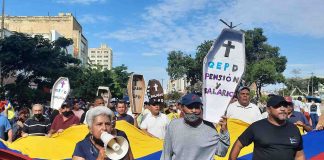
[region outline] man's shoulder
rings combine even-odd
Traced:
[[[286,123],[286,128],[292,128],[299,132],[299,129],[298,128],[294,123],[287,120]]]
[[[161,118],[166,119],[168,119],[167,115],[163,113],[160,113]]]
[[[203,119],[203,124],[213,129],[215,129],[215,125],[211,122],[204,120]]]
[[[254,122],[249,126],[251,127],[255,127],[269,125],[270,124],[267,119],[268,118],[265,118]]]
[[[300,117],[302,117],[304,114],[300,112],[294,111],[293,110],[293,115]]]
[[[0,121],[4,121],[8,119],[6,116],[0,115]]]
[[[26,124],[33,123],[35,121],[33,117],[28,118],[25,122]]]
[[[259,109],[259,108],[256,104],[252,103],[249,103],[248,107],[255,108]]]
[[[126,113],[126,118],[129,119],[134,119],[131,115],[127,114]]]
[[[44,117],[44,122],[46,123],[50,123],[50,119],[46,117]]]
[[[169,124],[170,128],[172,126],[178,126],[184,123],[184,119],[182,118],[175,118],[177,119],[173,119]]]
[[[234,102],[228,105],[230,106],[227,108],[238,107],[236,106],[241,106],[237,100],[236,102]]]

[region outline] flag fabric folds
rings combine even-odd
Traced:
[[[21,138],[12,143],[9,143],[4,141],[0,141],[0,155],[7,154],[13,154],[16,156],[30,157],[34,159],[71,159],[76,143],[82,140],[89,132],[86,125],[78,125],[66,129],[63,133],[55,134],[50,138],[42,136],[30,136],[25,138]],[[122,130],[127,134],[133,154],[135,159],[142,160],[156,160],[160,159],[161,152],[163,148],[163,141],[159,139],[148,136],[143,132],[125,121],[117,121],[116,128]],[[324,159],[324,131],[313,131],[303,136],[304,144],[304,151],[307,159],[315,160]],[[215,160],[223,160],[228,159],[229,153],[232,146],[238,137],[238,136],[250,125],[241,121],[233,119],[228,119],[228,129],[230,133],[230,137],[231,145],[226,157],[219,157],[215,156]],[[240,155],[240,160],[252,160],[253,144],[250,145],[242,149]],[[9,153],[3,153],[5,152],[11,152]]]

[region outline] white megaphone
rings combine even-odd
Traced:
[[[127,141],[124,137],[118,136],[116,136],[116,137],[106,132],[103,132],[100,137],[103,142],[104,142],[104,146],[107,157],[113,160],[117,160],[121,159],[127,154],[129,147],[129,145]]]

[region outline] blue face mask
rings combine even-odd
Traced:
[[[200,115],[199,114],[189,113],[184,113],[184,119],[188,122],[195,122],[199,120],[200,119]]]

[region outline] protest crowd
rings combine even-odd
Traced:
[[[46,136],[50,137],[55,133],[59,133],[70,127],[75,125],[86,124],[89,126],[89,133],[85,138],[77,144],[72,157],[74,159],[105,159],[106,157],[100,136],[103,131],[113,135],[121,136],[128,140],[126,134],[122,131],[115,128],[115,122],[123,120],[140,129],[149,136],[164,140],[163,151],[162,150],[161,160],[186,159],[212,159],[215,155],[224,156],[230,152],[230,159],[236,159],[241,149],[253,142],[255,143],[254,155],[256,159],[261,159],[265,157],[279,159],[304,159],[302,140],[299,128],[306,133],[315,130],[324,130],[324,117],[320,112],[320,106],[313,102],[306,104],[300,96],[296,101],[288,96],[284,97],[276,95],[270,95],[264,107],[260,107],[250,102],[250,89],[247,87],[239,87],[225,114],[217,124],[206,121],[202,119],[203,109],[203,104],[201,98],[197,94],[191,93],[185,95],[178,101],[167,106],[163,100],[163,96],[153,97],[144,102],[142,113],[133,114],[128,100],[112,98],[106,106],[103,98],[99,96],[94,99],[93,102],[86,102],[79,98],[69,98],[64,102],[59,110],[55,110],[43,104],[34,104],[29,108],[26,107],[22,108],[13,105],[8,101],[1,101],[0,106],[1,112],[0,116],[1,122],[0,133],[1,139],[12,142],[20,138],[31,136]],[[236,141],[231,151],[229,150],[230,140],[226,122],[228,118],[238,119],[246,123],[251,124],[241,135]],[[121,159],[134,159],[130,147],[128,153]],[[284,136],[294,137],[294,143],[285,143]],[[14,109],[14,116],[9,120],[10,107]],[[268,145],[273,145],[274,149],[270,150]],[[217,125],[221,128],[216,130]]]

